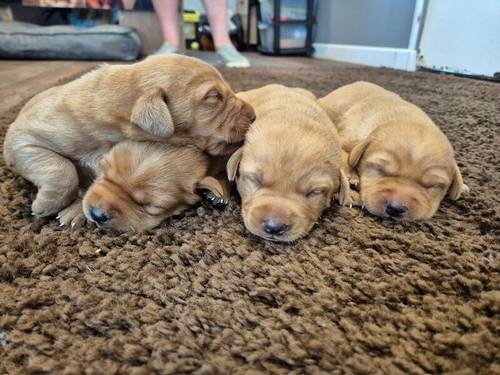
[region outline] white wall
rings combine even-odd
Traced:
[[[479,1],[465,0],[429,0],[420,46],[419,65],[433,69],[479,75],[493,76],[496,71],[500,75],[500,0],[483,0]]]
[[[412,71],[416,69],[416,56],[415,42],[424,2],[424,0],[334,0],[328,1],[318,0],[318,20],[314,57],[379,67],[379,66]]]
[[[317,20],[318,18],[316,42],[323,43],[355,45],[400,48],[407,48],[410,36],[413,16],[416,0],[318,0]]]

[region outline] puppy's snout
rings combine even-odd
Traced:
[[[267,220],[263,220],[262,224],[263,230],[267,233],[271,235],[275,235],[280,236],[284,234],[288,228],[288,226],[278,220],[274,219],[265,219]]]
[[[256,114],[253,108],[250,104],[246,103],[244,103],[240,113],[241,113],[241,115],[247,118],[250,123],[252,123],[254,122],[256,118]]]
[[[109,221],[109,217],[104,211],[93,206],[92,206],[90,210],[90,215],[92,220],[96,223],[101,225],[104,224]]]
[[[402,217],[408,210],[408,207],[404,205],[397,202],[392,201],[387,204],[385,211],[387,215],[393,218],[398,218]]]

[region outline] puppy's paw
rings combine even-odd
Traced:
[[[59,205],[54,203],[53,200],[44,198],[39,195],[38,194],[36,198],[33,202],[31,207],[33,216],[41,217],[45,217],[53,215],[60,209]]]
[[[71,202],[71,198],[68,196],[62,197],[55,192],[43,190],[39,190],[34,201],[31,206],[33,215],[39,217],[44,217],[54,215],[62,209],[67,206],[68,203]]]
[[[354,172],[352,172],[349,176],[348,178],[350,186],[355,188],[356,189],[360,188],[359,187],[360,179],[358,174]]]
[[[199,189],[197,193],[201,196],[202,202],[204,205],[217,210],[224,210],[226,207],[228,203],[223,197],[218,195],[214,192],[208,189]]]
[[[351,207],[359,207],[363,205],[360,194],[359,192],[354,190],[350,190],[350,193]]]
[[[462,194],[469,194],[471,190],[469,186],[465,184],[463,184],[462,189]]]
[[[354,190],[350,189],[348,193],[348,195],[347,199],[342,202],[341,205],[347,207],[352,208],[356,206],[362,206],[362,203],[361,198],[359,192]]]
[[[72,204],[63,210],[59,212],[57,218],[60,222],[60,226],[69,226],[72,228],[78,228],[82,226],[86,223],[86,218],[83,212],[81,199],[76,199]]]
[[[197,183],[196,192],[201,198],[203,204],[211,208],[219,210],[223,210],[227,206],[229,198],[229,190],[226,182],[222,181],[210,176],[207,176]]]

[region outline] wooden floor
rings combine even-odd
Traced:
[[[18,104],[25,101],[37,93],[58,84],[58,83],[78,76],[98,65],[96,62],[56,61],[28,61],[0,60],[0,114]]]
[[[12,60],[0,60],[0,113],[1,113],[25,101],[37,93],[69,79],[77,77],[99,65],[102,62],[75,61],[36,61],[24,60],[20,61]],[[304,57],[276,57],[266,56],[256,53],[246,53],[253,67],[299,68],[305,68],[309,66],[344,64],[323,60],[316,60]],[[216,66],[220,65],[215,53],[205,52],[199,52],[193,55],[202,59]]]

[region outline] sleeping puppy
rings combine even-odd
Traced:
[[[166,141],[182,144],[192,144],[213,155],[229,154],[240,146],[246,131],[255,116],[252,107],[235,96],[218,71],[200,60],[172,54],[151,57],[132,65],[106,65],[64,85],[52,88],[32,98],[23,108],[15,121],[8,130],[4,146],[4,156],[8,165],[15,167],[20,174],[38,187],[38,193],[32,205],[33,215],[46,216],[55,214],[75,199],[79,184],[77,170],[79,166],[95,169],[98,161],[115,144],[127,139],[139,141]]]
[[[228,189],[211,176],[211,158],[195,147],[191,146],[183,146],[153,142],[144,142],[124,141],[113,147],[102,159],[100,173],[84,195],[83,201],[77,200],[58,215],[62,225],[67,224],[73,226],[83,224],[85,218],[102,228],[124,231],[141,232],[155,227],[168,217],[179,214],[184,210],[200,201],[200,194],[206,195],[209,202],[216,208],[221,208],[228,200]]]
[[[321,214],[330,204],[335,194],[343,204],[348,203],[349,184],[340,168],[341,162],[340,148],[335,128],[313,94],[305,90],[273,84],[257,89],[239,93],[236,95],[251,104],[256,111],[257,119],[247,134],[244,146],[232,155],[227,165],[228,179],[237,181],[237,188],[242,200],[242,215],[246,228],[254,234],[268,240],[289,242],[304,236],[313,226]]]
[[[409,220],[428,219],[434,215],[441,201],[447,193],[454,200],[458,199],[462,193],[470,190],[463,182],[462,177],[454,157],[453,148],[444,134],[422,110],[393,93],[368,82],[358,82],[340,88],[319,100],[338,130],[342,146],[344,167],[352,184],[359,187],[360,195],[356,202],[365,206],[369,212],[378,216]]]

